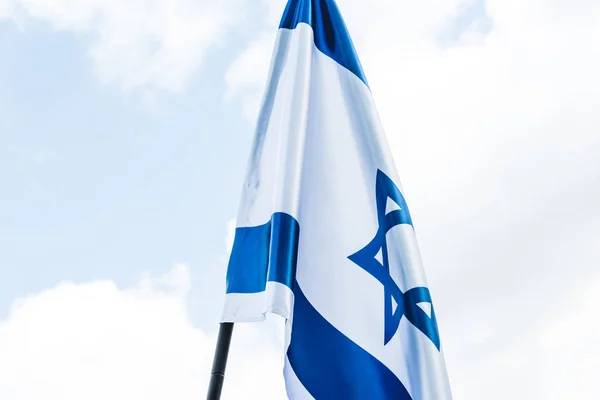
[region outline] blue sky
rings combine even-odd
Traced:
[[[211,290],[215,287],[203,279],[206,269],[216,268],[225,249],[224,239],[228,220],[235,216],[240,188],[253,128],[251,121],[243,118],[235,104],[223,105],[223,72],[234,53],[219,52],[219,60],[207,64],[201,73],[194,76],[183,91],[176,93],[159,93],[152,104],[138,92],[124,93],[117,87],[99,85],[93,74],[83,38],[55,32],[43,25],[23,33],[11,22],[3,22],[1,28],[0,50],[4,55],[0,70],[1,171],[3,187],[0,235],[3,250],[0,256],[0,309],[5,316],[11,299],[52,286],[65,279],[79,282],[108,277],[123,285],[136,281],[144,272],[161,273],[177,262],[189,263],[196,294]],[[192,296],[192,306],[199,301],[201,296]]]
[[[0,0],[0,399],[164,398],[177,386],[180,399],[203,397],[222,303],[230,221],[235,217],[257,110],[284,0],[174,0],[170,2],[81,0],[76,7],[67,0]],[[600,304],[599,243],[600,108],[600,51],[592,40],[599,37],[600,6],[592,0],[550,5],[532,0],[429,0],[421,2],[339,0],[369,81],[411,209],[434,301],[454,394],[459,399],[596,399],[600,325],[592,317]],[[230,398],[282,399],[280,323],[237,327],[226,394]]]

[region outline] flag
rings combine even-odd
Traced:
[[[374,399],[450,399],[451,395],[434,308],[422,265],[412,220],[368,83],[335,0],[289,0],[281,21],[242,192],[234,242],[228,266],[223,322],[261,321],[269,311],[286,318],[287,333],[284,373],[289,399]]]

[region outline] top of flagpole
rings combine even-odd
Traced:
[[[335,0],[289,0],[280,23],[280,29],[295,29],[298,24],[303,23],[313,27],[315,46],[323,53],[354,74],[368,86],[368,83],[358,56],[351,38]]]

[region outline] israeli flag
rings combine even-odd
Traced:
[[[234,243],[227,272],[227,296],[222,322],[261,321],[269,311],[286,318],[288,331],[284,374],[289,399],[345,400],[412,399],[452,399],[432,299],[426,280],[411,218],[367,81],[347,30],[334,0],[289,0],[281,22],[243,189]]]

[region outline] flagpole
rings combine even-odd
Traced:
[[[214,357],[207,397],[207,400],[220,400],[223,385],[225,376],[225,372],[228,356],[233,331],[234,323],[221,323],[218,336]]]

